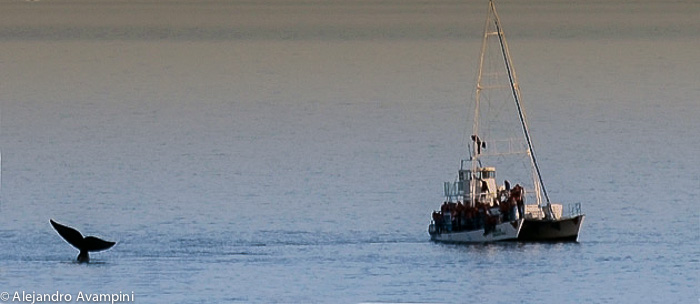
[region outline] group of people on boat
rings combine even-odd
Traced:
[[[497,225],[504,222],[514,221],[524,216],[524,188],[518,184],[510,190],[506,181],[507,188],[499,192],[498,198],[492,201],[480,202],[477,198],[474,205],[467,201],[463,202],[459,201],[456,202],[446,201],[441,205],[440,211],[433,211],[432,218],[436,233],[465,231],[483,229],[487,233]]]

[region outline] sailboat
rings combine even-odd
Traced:
[[[535,154],[517,79],[503,29],[494,2],[490,0],[482,44],[475,94],[474,116],[471,135],[467,145],[470,158],[462,160],[455,182],[444,182],[445,200],[438,211],[433,211],[432,220],[428,228],[431,240],[441,242],[466,243],[516,240],[527,241],[577,241],[580,229],[585,217],[579,204],[572,205],[564,215],[563,205],[550,202]],[[496,177],[496,164],[504,173],[504,182],[499,184]],[[518,181],[513,187],[509,181]]]

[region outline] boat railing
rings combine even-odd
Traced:
[[[496,140],[490,140],[488,143],[488,148],[479,155],[483,156],[499,156],[519,154],[527,154],[528,152],[527,143],[523,139],[515,138],[508,138],[510,139]]]
[[[544,213],[541,209],[537,208],[538,209],[527,208],[527,206],[537,206],[535,205],[526,205],[526,209],[525,218],[528,219],[541,219],[545,217]]]
[[[450,201],[456,201],[460,200],[469,194],[469,188],[468,181],[456,181],[454,182],[444,182],[444,196]],[[498,197],[498,193],[485,192],[486,193],[480,193],[476,199],[480,202],[496,202]]]
[[[575,217],[583,214],[581,210],[581,203],[566,204],[567,212],[565,215],[562,209],[563,208],[562,204],[554,203],[551,204],[552,210],[553,215],[555,219],[561,218],[564,214],[566,217]],[[546,218],[545,210],[536,205],[526,205],[526,218],[531,219],[541,219]]]
[[[579,215],[583,214],[581,208],[581,203],[575,203],[573,204],[568,204],[568,215],[571,217],[579,216]]]
[[[468,190],[468,185],[467,181],[456,181],[454,182],[444,182],[444,195],[451,200],[453,199],[458,200],[462,197],[464,197]]]

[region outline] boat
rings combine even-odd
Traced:
[[[431,240],[439,242],[464,243],[477,243],[501,241],[578,241],[578,237],[585,215],[581,211],[580,203],[570,205],[567,214],[563,213],[563,204],[551,202],[544,183],[534,149],[517,79],[503,29],[493,0],[490,0],[483,37],[475,92],[472,131],[466,145],[469,157],[462,160],[455,181],[443,183],[445,200],[438,211],[433,211],[428,230]],[[502,174],[507,177],[500,185],[496,178],[496,166],[505,169]],[[518,182],[512,188],[509,180]]]
[[[466,178],[454,183],[445,182],[445,190],[446,200],[442,205],[440,211],[433,211],[433,218],[428,230],[432,240],[437,242],[454,243],[487,243],[499,241],[510,241],[518,239],[524,220],[516,218],[514,209],[505,210],[501,209],[507,204],[497,204],[497,197],[486,191],[480,191],[478,195],[471,195],[466,193],[465,188],[479,184],[488,187],[495,185],[495,167],[477,168],[477,174],[471,174],[471,169],[460,169],[460,175]],[[464,201],[459,201],[460,197]]]

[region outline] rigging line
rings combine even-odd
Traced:
[[[514,97],[522,127],[531,153],[531,157],[538,176],[539,181],[548,204],[550,204],[550,200],[543,181],[532,144],[531,140],[521,107],[519,99],[514,82],[509,60],[506,52],[503,35],[500,26],[500,22],[493,3],[491,0],[490,5],[495,17],[494,21],[499,39],[500,44],[512,92]]]

